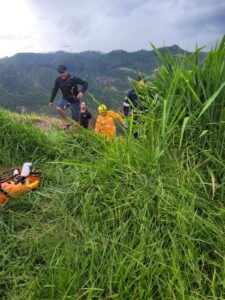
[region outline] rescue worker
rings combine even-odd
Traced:
[[[103,104],[98,107],[99,116],[98,114],[98,116],[95,127],[95,133],[100,134],[107,140],[112,140],[115,136],[116,128],[114,120],[119,120],[119,121],[122,125],[126,127],[125,122],[121,116],[117,113],[111,110],[108,111],[106,105]]]

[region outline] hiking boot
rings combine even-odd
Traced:
[[[72,125],[72,122],[68,121],[65,121],[62,127],[62,129],[66,129],[68,127]]]
[[[72,124],[72,122],[70,121],[66,121],[64,122],[65,126],[71,126]]]

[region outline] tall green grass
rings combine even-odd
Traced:
[[[223,113],[223,85],[224,77],[217,76],[219,83],[208,72],[213,72],[213,65],[208,62],[213,59],[215,66],[224,68],[222,56],[224,49],[221,45],[209,53],[202,67],[197,64],[198,50],[192,56],[174,59],[168,53],[157,76],[152,79],[159,93],[156,99],[146,86],[145,98],[151,112],[147,117],[143,114],[141,128],[131,128],[131,133],[125,133],[110,144],[89,131],[81,130],[74,133],[64,134],[54,130],[49,133],[40,132],[29,123],[11,122],[10,116],[1,112],[1,127],[5,134],[1,136],[1,148],[5,153],[0,165],[5,167],[13,162],[21,163],[25,160],[33,160],[38,167],[42,167],[46,178],[44,187],[13,200],[6,206],[0,208],[0,292],[2,299],[167,299],[225,299],[225,254],[224,151]],[[204,90],[193,82],[199,69],[198,81],[204,83]],[[132,130],[139,130],[139,140],[133,140]],[[14,144],[18,145],[15,152]]]

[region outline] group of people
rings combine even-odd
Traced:
[[[70,107],[72,114],[72,119],[78,123],[83,127],[87,129],[89,128],[91,123],[92,117],[91,113],[88,111],[86,102],[82,100],[84,94],[87,89],[88,85],[87,81],[81,79],[81,78],[71,75],[68,71],[66,65],[60,65],[56,68],[59,75],[56,79],[54,85],[50,99],[49,106],[51,107],[59,89],[61,90],[62,94],[62,98],[58,101],[56,105],[56,109],[59,114],[63,120],[63,128],[65,129],[73,124],[68,118],[65,112],[66,108]],[[103,104],[98,107],[99,116],[98,114],[95,126],[95,132],[103,136],[108,140],[114,139],[115,133],[115,124],[114,120],[116,119],[126,128],[128,127],[128,123],[121,117],[121,115],[111,110],[107,110],[107,106]],[[124,117],[127,118],[131,110],[131,109],[138,106],[138,96],[136,90],[132,89],[127,95],[123,104],[122,108]],[[137,80],[137,87],[141,87],[143,84],[143,78],[139,77]],[[77,86],[81,86],[80,90]]]

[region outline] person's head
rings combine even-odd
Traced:
[[[59,76],[63,79],[65,79],[68,75],[67,67],[64,65],[59,65],[57,68],[57,70],[59,74]]]
[[[107,109],[106,105],[103,104],[99,106],[98,109],[99,114],[103,115],[104,117],[106,115]]]
[[[80,105],[81,110],[86,110],[87,108],[87,103],[84,101],[82,101]]]
[[[137,89],[142,89],[145,85],[145,80],[144,76],[139,75],[136,79],[135,82],[136,80],[136,85]]]

